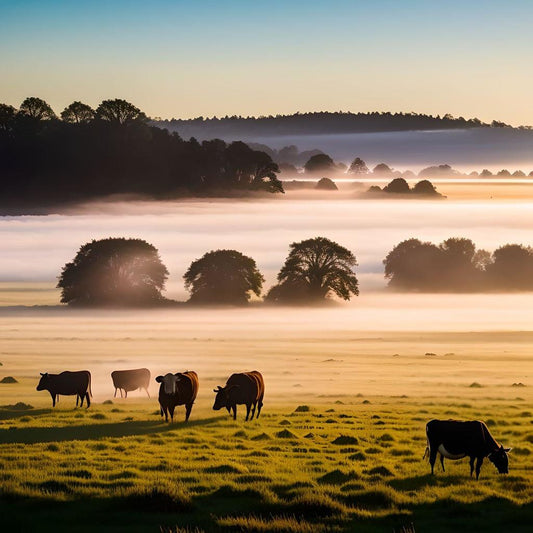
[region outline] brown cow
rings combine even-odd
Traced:
[[[257,409],[257,413],[256,418],[258,418],[262,407],[265,388],[262,375],[257,371],[232,374],[226,383],[225,387],[219,387],[213,390],[216,394],[213,410],[219,410],[225,407],[229,413],[233,410],[233,418],[236,419],[237,409],[237,404],[242,404],[246,405],[247,412],[245,421],[247,421],[251,412],[250,420],[252,420]]]
[[[198,392],[199,382],[197,374],[193,371],[186,371],[188,372],[174,374],[170,373],[155,378],[156,382],[160,383],[159,396],[160,410],[161,416],[165,416],[165,421],[168,422],[168,414],[170,414],[171,422],[173,422],[174,411],[176,406],[184,404],[186,408],[185,421],[188,421],[192,408]]]
[[[150,395],[148,389],[151,375],[149,370],[145,368],[140,369],[122,370],[117,370],[112,372],[111,375],[115,389],[114,397],[116,397],[117,391],[119,389],[121,398],[123,395],[122,391],[124,391],[126,399],[128,391],[133,391],[141,388],[145,390],[150,399]]]

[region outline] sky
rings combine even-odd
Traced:
[[[314,111],[403,111],[479,118],[484,121],[501,120],[514,125],[533,124],[533,106],[531,102],[533,35],[533,3],[529,0],[359,0],[300,1],[182,0],[122,1],[0,0],[0,101],[18,107],[26,96],[44,97],[57,112],[77,99],[96,107],[105,98],[125,98],[152,117],[189,118],[198,116],[257,115]]]

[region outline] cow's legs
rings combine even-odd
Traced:
[[[445,472],[444,461],[444,457],[441,453],[440,456],[440,460],[443,472]]]
[[[469,460],[470,468],[470,477],[472,477],[474,471],[474,467],[475,457],[471,456]]]
[[[263,396],[261,396],[258,402],[258,405],[256,418],[258,418],[262,408],[263,404]]]
[[[127,398],[127,394],[128,392],[125,388],[124,390],[125,394],[125,398]]]
[[[481,467],[483,463],[484,458],[482,457],[478,457],[476,463],[476,480],[480,479],[479,478]]]
[[[250,420],[253,420],[256,410],[257,403],[255,401],[252,405],[251,416]]]
[[[145,388],[145,390],[148,396],[149,399],[150,397],[150,396],[149,392],[147,388]]]
[[[115,399],[117,394],[117,389],[115,386],[114,397]]]
[[[186,408],[185,421],[187,422],[189,418],[193,405],[193,403],[186,404]]]
[[[173,423],[173,420],[175,407],[176,406],[172,405],[170,407],[169,405],[169,410],[171,418],[171,423]]]
[[[56,404],[56,394],[55,394],[51,392],[50,393],[52,399],[53,405],[54,408]]]
[[[248,421],[250,413],[251,407],[252,404],[248,403],[246,405],[246,409],[247,411],[245,421]]]
[[[236,420],[237,412],[237,408],[236,404],[232,406],[231,409],[233,412],[233,419]]]
[[[164,416],[165,418],[165,422],[168,422],[168,410],[166,406],[162,407],[161,408],[161,416]]]
[[[88,390],[85,394],[87,407],[88,409],[90,406],[90,396]]]
[[[432,447],[430,446],[429,458],[429,462],[431,467],[431,474],[434,474],[434,466],[436,461],[437,453],[437,449],[436,447]]]

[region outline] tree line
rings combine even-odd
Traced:
[[[507,124],[495,120],[490,123],[483,122],[477,118],[467,119],[463,117],[454,117],[450,114],[433,116],[428,114],[379,112],[360,113],[342,112],[313,112],[309,113],[296,113],[288,115],[276,115],[253,117],[232,116],[218,117],[200,117],[188,119],[157,120],[157,124],[178,132],[184,136],[194,136],[200,138],[211,138],[216,136],[242,138],[261,136],[342,133],[353,133],[426,130],[431,129],[458,129],[488,127],[511,127]]]
[[[464,238],[450,238],[437,245],[415,239],[402,240],[384,259],[385,275],[389,288],[406,291],[435,292],[518,291],[533,291],[533,248],[513,244],[504,245],[492,253],[477,248],[471,240]],[[174,303],[162,295],[169,272],[154,246],[141,239],[110,238],[88,242],[82,246],[73,260],[65,265],[59,277],[57,287],[61,289],[61,302],[75,306],[96,306],[115,305],[128,306],[161,305]],[[277,282],[265,295],[265,302],[277,304],[314,304],[333,296],[347,301],[359,294],[359,285],[355,270],[357,263],[355,255],[348,249],[325,237],[316,237],[291,244],[288,255],[277,276]],[[212,250],[191,263],[183,277],[186,289],[190,292],[189,304],[242,305],[248,303],[253,294],[258,298],[262,295],[264,279],[254,259],[234,250]]]
[[[268,154],[251,148],[243,142],[226,143],[219,139],[200,142],[193,138],[187,141],[178,135],[150,124],[145,114],[131,103],[121,99],[105,100],[95,109],[81,102],[73,102],[57,116],[47,102],[38,97],[25,98],[18,110],[6,104],[0,104],[0,197],[4,201],[20,202],[41,201],[59,202],[87,199],[115,194],[141,194],[156,197],[168,197],[184,195],[226,195],[234,191],[257,190],[271,192],[283,192],[283,187],[277,176],[279,169]]]

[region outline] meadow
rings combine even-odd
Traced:
[[[9,531],[153,531],[178,532],[243,531],[404,531],[529,531],[533,512],[532,333],[512,331],[362,331],[335,321],[339,309],[323,309],[321,321],[309,311],[277,310],[251,312],[234,310],[206,312],[75,312],[64,310],[4,312],[1,317],[0,377],[13,376],[18,383],[0,385],[0,463],[2,527]],[[484,464],[479,482],[469,478],[468,460],[446,461],[446,472],[431,476],[428,461],[422,459],[426,444],[425,423],[434,418],[484,419],[496,439],[510,447],[510,475],[499,475],[490,462]],[[231,371],[260,369],[266,382],[265,405],[260,419],[245,423],[242,407],[235,422],[224,412],[212,412],[213,388],[223,383]],[[195,369],[200,376],[200,391],[188,425],[181,407],[173,426],[160,421],[154,377],[166,370]],[[55,371],[86,368],[93,372],[93,404],[89,410],[74,408],[74,397],[63,397],[53,411],[48,393],[35,391],[40,371]],[[152,370],[151,400],[142,392],[131,393],[128,399],[113,398],[110,370],[146,366]]]

